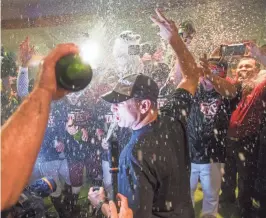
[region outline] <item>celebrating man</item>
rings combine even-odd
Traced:
[[[192,56],[179,36],[178,31],[173,21],[166,19],[163,14],[157,10],[156,12],[158,17],[152,17],[153,22],[157,24],[160,28],[160,35],[171,44],[180,62],[184,78],[177,88],[169,102],[158,112],[157,105],[157,101],[159,90],[157,84],[150,78],[141,74],[136,74],[125,77],[119,81],[113,90],[103,96],[103,99],[112,104],[111,108],[119,126],[133,129],[131,138],[120,154],[119,161],[118,191],[128,198],[129,205],[132,209],[135,217],[172,217],[193,218],[194,214],[191,201],[189,183],[187,142],[185,130],[186,126],[186,119],[190,109],[192,96],[195,93],[198,82],[198,69]],[[89,193],[89,199],[94,206],[102,211],[107,216],[110,214],[105,203],[105,196],[103,190],[95,191],[92,188]]]

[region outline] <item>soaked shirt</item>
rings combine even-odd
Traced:
[[[57,152],[55,146],[55,141],[56,139],[62,142],[65,139],[66,135],[65,125],[67,117],[66,118],[64,103],[62,100],[52,102],[47,125],[44,137],[38,157],[39,162],[40,161],[49,161],[58,160],[59,158],[60,152]]]
[[[119,160],[118,189],[119,193],[123,194],[128,198],[129,206],[133,211],[136,218],[163,217],[190,218],[194,217],[194,213],[191,200],[190,191],[188,165],[189,161],[188,154],[188,149],[185,131],[186,122],[190,107],[192,97],[188,92],[183,89],[177,89],[170,100],[161,110],[157,120],[149,124],[138,130],[133,131],[132,135],[129,141],[122,151]]]
[[[266,80],[265,80],[255,87],[250,94],[245,97],[243,97],[237,106],[236,110],[232,114],[228,131],[228,137],[241,138],[252,135],[257,134],[265,120],[266,108]]]
[[[159,109],[160,108],[164,106],[171,97],[171,96],[174,92],[176,87],[174,84],[167,84],[169,83],[166,84],[162,87],[161,87],[157,101],[157,105]]]
[[[200,85],[193,99],[193,103],[191,109],[188,121],[188,140],[190,148],[190,157],[192,163],[200,164],[204,164],[214,162],[225,162],[225,153],[226,137],[230,119],[232,112],[235,107],[236,103],[236,98],[239,98],[238,94],[234,99],[227,99],[222,96],[215,90],[207,91]]]
[[[82,132],[79,137],[75,137],[75,135],[70,135],[67,131],[64,141],[66,148],[65,152],[68,159],[77,160],[79,161],[84,160],[85,157],[89,156],[95,156],[96,154],[100,154],[102,149],[101,144],[96,134],[97,129],[103,129],[104,123],[104,118],[106,107],[100,102],[92,104],[90,99],[85,96],[81,96],[76,104],[70,104],[67,99],[65,99],[66,109],[66,118],[68,119],[69,115],[74,117],[74,125],[78,127],[79,133],[83,127],[87,131],[88,135],[88,140],[83,142],[82,137]]]

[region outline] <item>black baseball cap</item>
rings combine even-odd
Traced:
[[[156,102],[158,97],[159,91],[159,89],[157,85],[154,80],[147,76],[142,74],[133,74],[124,77],[118,81],[118,82],[113,90],[101,96],[104,100],[110,103],[119,103],[127,100],[132,98],[143,99],[148,99],[152,101]]]

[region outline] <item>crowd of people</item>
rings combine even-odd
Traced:
[[[160,47],[152,53],[132,54],[141,60],[142,68],[141,72],[117,72],[109,68],[104,81],[95,74],[91,84],[84,90],[77,93],[67,93],[56,86],[54,71],[56,60],[69,53],[79,53],[75,45],[67,44],[58,46],[44,60],[33,88],[33,81],[29,79],[29,62],[35,52],[28,38],[20,44],[18,56],[19,68],[9,67],[2,75],[1,103],[2,147],[2,209],[8,209],[18,200],[18,196],[25,186],[43,177],[52,177],[58,187],[50,196],[59,217],[79,217],[81,209],[78,200],[81,189],[88,180],[92,187],[88,193],[88,199],[98,214],[102,213],[105,217],[118,217],[114,203],[107,201],[117,188],[122,204],[119,217],[180,217],[189,218],[196,217],[193,208],[195,192],[200,182],[203,194],[202,217],[208,218],[217,217],[219,205],[238,204],[240,218],[266,218],[266,162],[264,156],[266,152],[266,73],[264,69],[266,65],[266,53],[265,46],[259,47],[251,41],[243,42],[247,51],[245,55],[234,57],[239,59],[235,72],[235,76],[231,76],[230,62],[220,54],[212,53],[209,58],[205,55],[199,58],[199,65],[189,50],[189,45],[195,33],[193,28],[188,31],[180,31],[184,26],[177,27],[173,21],[166,18],[160,11],[156,10],[157,15],[150,19],[160,28],[160,35],[172,48],[172,63],[167,63]],[[110,172],[110,145],[117,142],[119,162],[116,189]],[[3,56],[11,61],[16,62],[3,51]],[[254,208],[254,200],[259,204],[259,208]],[[238,187],[238,197],[234,194]]]

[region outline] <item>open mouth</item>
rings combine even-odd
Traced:
[[[113,112],[112,118],[113,122],[119,122],[120,120],[120,118],[118,114],[114,113]]]
[[[115,122],[119,122],[120,121],[120,117],[119,116],[115,116]]]
[[[246,77],[247,73],[246,71],[240,71],[238,75],[239,75],[239,78],[243,78],[244,79]]]

